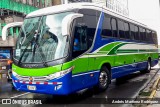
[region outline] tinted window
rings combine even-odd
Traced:
[[[125,38],[124,29],[124,22],[120,20],[118,20],[118,24],[119,36],[121,38]]]
[[[125,34],[125,38],[129,39],[130,37],[129,28],[129,24],[128,23],[124,23],[124,28]]]
[[[132,24],[130,24],[130,28],[131,38],[133,41],[135,37],[135,26]]]
[[[156,46],[158,43],[157,39],[157,35],[156,32],[153,32],[153,41]]]
[[[145,41],[146,41],[146,29],[143,28],[142,30],[143,30],[142,40]]]
[[[154,37],[155,33],[156,32],[152,31],[151,43],[155,44],[154,43]]]
[[[153,31],[150,31],[148,39],[148,40],[151,44],[152,32]]]
[[[103,23],[103,25],[101,34],[103,37],[108,36],[112,36],[111,23],[110,24],[111,20],[110,22],[111,18],[109,15],[105,15]]]
[[[101,12],[96,10],[88,9],[81,9],[77,12],[83,14],[90,16],[97,16],[93,19],[96,19],[97,22],[99,19],[100,14]],[[90,21],[89,19],[88,21]]]
[[[135,40],[139,40],[139,33],[138,28],[139,27],[135,26]]]
[[[140,26],[139,31],[140,35],[139,36],[139,40],[141,40],[142,42],[143,38],[143,30]]]
[[[93,42],[94,37],[97,25],[99,17],[99,14],[96,14],[100,12],[98,12],[85,9],[86,10],[80,10],[79,12],[83,14],[84,15],[83,18],[77,18],[75,21],[74,28],[73,26],[74,31],[73,32],[73,43],[72,48],[73,52],[72,53],[72,57],[74,58],[82,54],[88,50],[91,46]],[[91,13],[88,13],[89,12]]]
[[[112,18],[111,21],[111,25],[113,37],[117,37],[117,24],[116,19]]]
[[[148,42],[151,36],[150,33],[152,32],[150,30],[146,30],[146,42]]]

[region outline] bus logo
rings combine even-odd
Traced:
[[[29,77],[29,81],[32,82],[33,80],[33,78],[31,77]]]

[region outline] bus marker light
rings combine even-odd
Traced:
[[[95,76],[93,75],[95,74],[90,74],[91,77]]]

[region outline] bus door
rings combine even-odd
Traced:
[[[82,85],[77,87],[82,88],[84,88],[95,84],[96,80],[96,74],[93,73],[95,69],[95,65],[94,67],[95,61],[95,57],[90,52],[90,48],[92,47],[95,34],[98,21],[97,19],[99,19],[98,12],[85,9],[83,10],[78,11],[83,14],[83,17],[79,18],[76,19],[74,23],[73,29],[73,33],[72,35],[74,40],[74,46],[71,47],[75,47],[76,44],[77,46],[78,46],[79,52],[73,51],[72,53],[73,59],[75,62],[73,60],[74,65],[75,65],[75,69],[73,70],[73,74],[78,75],[76,74],[80,74],[79,77],[79,83],[76,83]],[[79,44],[77,45],[77,41]],[[78,40],[78,41],[76,40],[77,38]],[[74,50],[74,48],[72,49]],[[76,51],[76,48],[75,49]]]
[[[71,82],[75,82],[72,84],[76,84],[78,85],[77,88],[84,88],[84,85],[85,87],[87,81],[86,80],[87,76],[82,74],[85,73],[88,71],[88,55],[87,55],[84,53],[88,50],[87,31],[87,26],[81,25],[83,23],[79,23],[81,22],[81,18],[78,18],[76,21],[75,27],[74,28],[73,39],[72,54],[73,64],[74,68],[72,72],[73,76],[73,81]]]

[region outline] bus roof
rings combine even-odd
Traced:
[[[26,18],[40,16],[49,14],[63,12],[63,11],[67,11],[75,9],[90,9],[102,11],[108,14],[124,20],[140,26],[144,27],[148,29],[151,29],[149,28],[145,25],[141,23],[127,17],[123,15],[117,13],[109,9],[105,6],[102,4],[92,3],[88,3],[84,2],[86,3],[75,3],[65,4],[53,6],[45,8],[40,9],[33,12],[32,12],[26,16]]]

